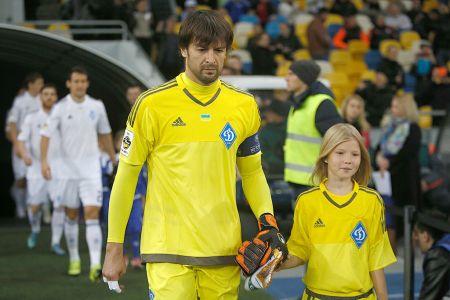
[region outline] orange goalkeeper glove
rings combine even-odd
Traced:
[[[279,249],[283,255],[282,262],[286,259],[288,255],[288,251],[285,240],[283,236],[279,230],[277,224],[275,217],[271,213],[262,214],[258,220],[259,233],[255,238],[267,243],[269,248],[274,249]]]

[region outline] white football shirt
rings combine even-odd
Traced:
[[[19,132],[24,121],[26,116],[31,113],[35,112],[39,110],[41,106],[40,98],[39,93],[36,97],[31,96],[27,91],[23,94],[18,96],[14,99],[13,105],[8,115],[7,123],[16,123],[17,132]]]

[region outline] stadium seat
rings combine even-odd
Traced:
[[[364,4],[363,0],[352,0],[352,2],[355,6],[358,11],[362,10],[364,8]]]
[[[435,0],[424,0],[422,6],[422,10],[427,13],[434,9],[438,8],[439,4],[439,1]]]
[[[364,57],[364,60],[370,70],[376,70],[382,58],[381,53],[377,50],[372,50],[368,52],[367,52]]]
[[[305,49],[299,49],[294,52],[293,55],[294,60],[307,59],[307,60],[312,58],[311,57],[309,51]]]
[[[331,24],[327,26],[327,30],[330,37],[333,38],[342,26],[341,24]]]
[[[400,34],[400,42],[404,50],[409,50],[412,48],[413,42],[420,40],[418,41],[422,40],[421,39],[420,35],[417,32],[413,31],[405,31]]]
[[[30,29],[36,29],[36,25],[31,23],[24,23],[20,24],[20,27],[22,27]]]
[[[253,33],[254,28],[254,24],[245,22],[237,22],[234,27],[234,34],[236,42],[239,48],[244,49],[246,48],[249,36]]]
[[[250,15],[246,14],[244,15],[243,15],[239,18],[239,22],[242,22],[256,24],[260,24],[260,20],[258,16],[254,15]]]
[[[412,66],[415,62],[416,61],[415,54],[411,51],[400,50],[398,54],[398,58],[397,60],[406,72],[409,72]]]
[[[352,88],[353,91],[358,85],[361,80],[362,75],[366,70],[367,72],[367,65],[362,61],[358,61],[352,60],[348,65],[346,72],[349,80],[349,84]]]
[[[320,76],[324,76],[326,74],[333,72],[333,68],[329,61],[322,60],[316,60],[315,62],[320,66],[321,70]]]
[[[278,67],[277,66],[276,75],[277,76],[283,77],[286,76],[289,70],[290,64],[291,66],[291,61],[285,61],[281,63],[280,63]]]
[[[314,17],[312,15],[305,13],[298,13],[294,18],[294,24],[308,24],[312,21]]]
[[[432,115],[431,117],[432,107],[429,105],[424,105],[426,106],[421,106],[419,109],[419,121],[418,123],[420,128],[431,128],[432,126]]]
[[[330,53],[329,60],[335,71],[341,71],[345,72],[346,69],[348,65],[352,59],[350,52],[346,50],[332,50]]]
[[[308,24],[304,23],[300,23],[295,25],[295,33],[296,35],[300,40],[303,46],[307,46],[308,44],[307,32]]]
[[[360,80],[369,81],[374,81],[375,79],[376,74],[375,71],[371,70],[367,70],[362,73],[361,78]]]
[[[365,33],[369,33],[372,29],[374,26],[372,22],[368,16],[363,14],[357,14],[356,16],[356,20],[358,24]]]
[[[280,34],[279,23],[278,21],[269,21],[265,26],[265,32],[269,35],[271,39],[276,39],[279,35]]]
[[[332,24],[336,24],[343,25],[344,21],[343,17],[337,14],[328,14],[328,16],[325,22],[325,26],[328,26]]]
[[[346,73],[342,72],[330,72],[332,73],[325,74],[323,77],[329,81],[331,88],[331,89],[335,95],[335,98],[337,106],[340,107],[343,100],[346,97],[352,92],[350,83]]]
[[[276,54],[274,58],[275,62],[279,64],[279,63],[283,63],[286,59],[284,55],[282,54]]]
[[[379,46],[379,50],[382,55],[386,55],[387,49],[391,46],[396,46],[399,50],[401,49],[401,45],[399,41],[391,39],[384,39],[386,40],[382,40]]]
[[[348,44],[348,49],[351,54],[353,59],[356,60],[363,61],[364,57],[364,56],[369,50],[369,48],[367,44],[360,40],[350,40]]]

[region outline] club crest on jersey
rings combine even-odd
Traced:
[[[125,130],[124,136],[122,141],[121,150],[120,149],[121,154],[127,157],[128,157],[132,145],[132,141],[134,136],[134,133],[127,129],[128,130]]]
[[[149,298],[150,300],[154,300],[155,298],[154,294],[150,288],[149,291]]]
[[[220,137],[224,143],[227,149],[228,150],[232,145],[236,139],[237,137],[236,133],[228,121],[225,126],[222,130],[220,134]]]
[[[360,220],[351,233],[351,236],[353,240],[358,248],[359,250],[364,243],[367,238],[367,232],[364,226]]]

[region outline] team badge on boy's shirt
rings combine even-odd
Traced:
[[[367,232],[364,226],[360,220],[351,233],[351,236],[353,240],[358,248],[358,249],[361,248],[361,247],[367,238]]]

